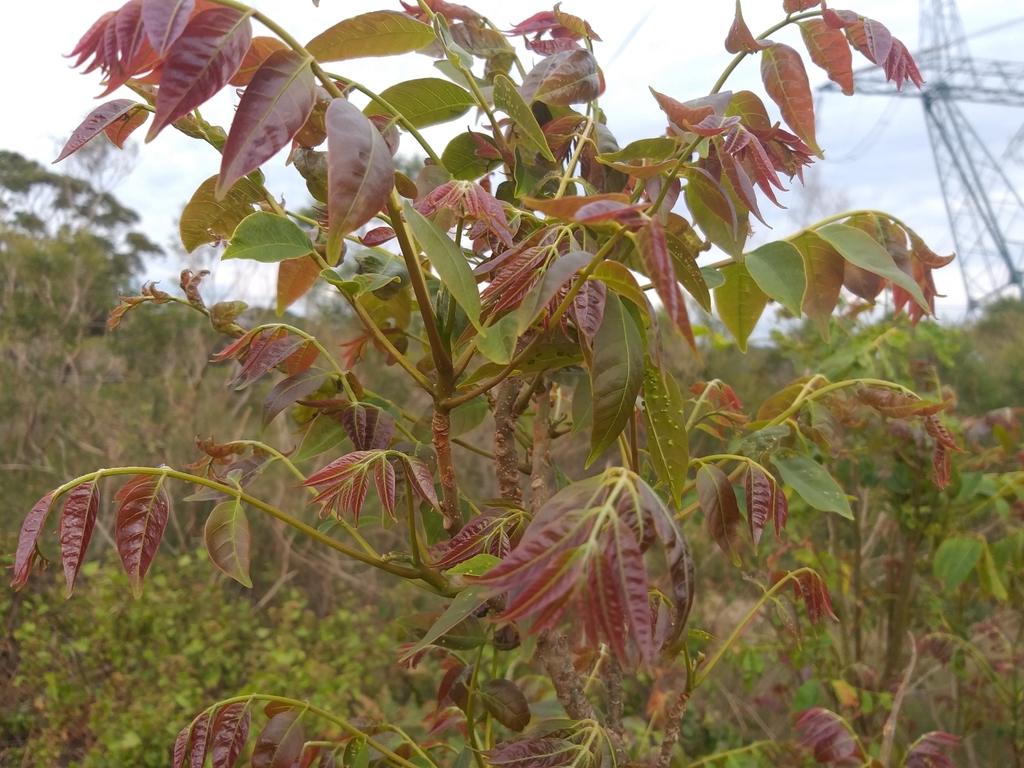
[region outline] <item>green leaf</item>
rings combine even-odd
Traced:
[[[251,534],[248,520],[240,501],[236,498],[216,505],[207,519],[204,529],[204,541],[211,560],[217,568],[244,586],[251,588],[252,582],[249,574],[250,564]]]
[[[447,570],[448,574],[458,574],[476,576],[481,576],[492,567],[500,561],[501,559],[489,553],[480,553],[459,564]]]
[[[637,281],[629,269],[619,262],[605,261],[598,265],[592,274],[591,279],[600,279],[610,289],[622,297],[627,299],[636,306],[646,315],[648,311],[646,298]]]
[[[421,650],[434,642],[469,616],[487,600],[488,588],[484,586],[473,586],[464,590],[457,595],[447,609],[430,628],[419,642],[402,657],[403,661],[414,656]]]
[[[303,256],[313,251],[313,245],[308,235],[296,224],[285,217],[270,212],[256,212],[241,221],[231,238],[231,243],[221,256],[224,260],[236,258],[253,260],[264,263],[274,263]]]
[[[498,164],[501,160],[482,158],[476,155],[479,145],[470,132],[465,132],[458,135],[448,143],[443,152],[441,158],[443,164],[455,180],[474,180],[482,176]],[[481,133],[474,134],[493,146],[493,140]]]
[[[709,289],[714,289],[724,284],[725,279],[720,270],[715,268],[707,267],[701,267],[700,271]]]
[[[583,362],[583,356],[578,344],[560,343],[541,344],[530,356],[518,363],[516,367],[509,375],[516,376],[555,370],[568,366],[579,365]],[[464,380],[459,383],[459,388],[468,388],[503,371],[505,366],[495,363],[485,363],[478,368]]]
[[[923,309],[928,310],[928,306],[919,286],[912,277],[898,268],[889,252],[863,230],[839,223],[834,223],[816,230],[817,234],[827,241],[848,261],[905,289]]]
[[[946,594],[951,594],[958,589],[981,558],[983,545],[979,539],[971,536],[961,535],[953,535],[942,542],[935,554],[933,562],[933,573],[942,582]]]
[[[463,252],[447,234],[434,223],[415,210],[409,201],[403,201],[404,215],[414,235],[424,250],[432,266],[453,297],[466,313],[469,319],[482,335],[487,333],[480,323],[481,302],[476,279]]]
[[[813,678],[806,681],[798,688],[793,700],[792,712],[801,712],[817,705],[821,694],[821,685],[818,680]]]
[[[482,423],[490,411],[486,398],[480,396],[458,406],[450,412],[450,420],[449,435],[453,438],[469,433]],[[426,421],[429,425],[429,415]]]
[[[554,162],[554,157],[547,143],[546,137],[532,111],[512,82],[501,73],[494,77],[493,94],[494,102],[496,109],[505,112],[522,132],[521,137],[536,151],[540,152],[547,160]]]
[[[260,186],[247,178],[241,179],[232,186],[223,200],[217,201],[215,195],[218,178],[215,174],[201,184],[183,210],[179,224],[179,231],[182,243],[189,254],[202,245],[220,240],[228,240],[242,221],[255,212],[253,204],[266,199]]]
[[[984,593],[1001,602],[1006,602],[1008,598],[1007,590],[1001,578],[992,553],[987,544],[983,542],[981,557],[977,564],[977,568]]]
[[[477,348],[490,361],[500,364],[507,364],[511,359],[515,346],[517,337],[518,315],[511,311],[486,328],[486,335],[477,336]]]
[[[839,298],[844,276],[844,259],[832,245],[814,232],[805,232],[792,241],[803,257],[806,279],[806,287],[801,305],[803,312],[817,325],[820,334],[827,343],[830,339],[831,315]]]
[[[340,445],[347,439],[347,435],[341,423],[323,414],[318,414],[306,431],[297,453],[293,459],[296,463],[319,455]],[[343,455],[346,451],[337,452]]]
[[[842,489],[831,475],[817,462],[809,456],[789,449],[780,449],[771,454],[771,461],[779,470],[784,482],[792,487],[810,506],[823,511],[831,511],[852,520],[853,514],[846,496]]]
[[[626,162],[634,160],[647,159],[658,161],[666,160],[673,156],[680,146],[675,139],[664,137],[657,138],[643,139],[632,142],[625,147],[614,152],[600,155],[598,159],[602,161],[617,162]]]
[[[711,298],[708,284],[692,253],[682,240],[669,231],[666,235],[667,244],[673,263],[676,276],[682,285],[706,312],[711,312]]]
[[[752,277],[744,264],[733,264],[722,268],[720,272],[724,278],[724,283],[713,290],[715,307],[720,318],[737,342],[738,347],[742,352],[746,351],[748,338],[753,331],[766,305],[768,298]]]
[[[802,300],[806,289],[806,278],[803,261],[799,250],[790,243],[783,241],[775,241],[761,246],[745,256],[744,263],[750,274],[764,293],[787,308],[796,316],[800,317]]]
[[[320,62],[332,62],[367,57],[391,56],[419,50],[434,41],[433,28],[403,13],[394,11],[374,11],[347,19],[329,28],[317,36],[306,45],[306,50]]]
[[[574,438],[581,430],[592,423],[592,417],[593,401],[590,380],[588,376],[580,376],[573,390],[571,415],[572,419],[572,429],[571,434]]]
[[[642,331],[614,293],[608,293],[603,319],[594,339],[593,368],[591,372],[594,424],[591,441],[591,449],[585,466],[592,464],[604,450],[614,443],[634,412],[636,399],[642,385],[644,364]]]
[[[684,402],[680,391],[673,380],[666,384],[665,376],[648,355],[645,359],[643,386],[643,407],[648,439],[647,447],[659,478],[669,489],[676,507],[681,509],[682,493],[686,483],[689,466],[688,438],[684,420]]]
[[[380,97],[396,110],[416,128],[421,128],[451,121],[466,114],[477,103],[472,94],[455,84],[439,78],[422,78],[399,83],[387,88],[380,93]],[[363,112],[368,115],[377,114],[390,114],[390,110],[372,100]]]

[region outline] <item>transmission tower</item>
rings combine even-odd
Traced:
[[[1004,170],[1008,155],[998,161],[964,115],[959,103],[968,103],[1024,107],[1024,62],[984,60],[971,57],[955,0],[920,0],[920,51],[914,55],[925,81],[921,91],[909,87],[898,93],[879,67],[855,74],[855,87],[858,94],[913,97],[921,99],[933,154],[968,300],[969,312],[989,300],[1015,292],[1024,299],[1024,201]],[[839,92],[835,83],[830,83],[821,90]],[[1013,152],[1016,139],[1012,141],[1007,155]]]

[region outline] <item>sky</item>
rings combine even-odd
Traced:
[[[631,0],[564,0],[563,10],[585,17],[603,39],[596,51],[608,84],[601,105],[620,144],[662,133],[666,120],[647,90],[648,86],[683,101],[706,93],[731,58],[722,45],[735,11],[730,0]],[[812,184],[834,207],[883,209],[910,224],[941,254],[954,250],[919,99],[817,94],[818,138],[827,159],[814,167]],[[99,104],[94,97],[101,91],[96,73],[84,76],[70,69],[65,55],[98,16],[117,7],[117,0],[58,0],[46,3],[5,3],[0,13],[0,66],[6,74],[0,87],[8,118],[0,122],[0,147],[49,164],[81,119]],[[112,190],[126,204],[139,211],[150,238],[174,250],[178,214],[195,189],[218,168],[215,150],[169,129],[148,145],[139,144],[133,171]],[[1012,5],[998,0],[961,0],[961,13],[974,57],[1024,60],[1020,44],[1024,30]],[[310,0],[256,0],[252,4],[304,41],[342,19],[373,9],[397,7],[397,0],[321,0],[317,9]],[[331,67],[377,91],[400,80],[437,75],[426,56],[412,55],[339,63]],[[257,301],[271,293],[275,272],[273,266],[225,263],[211,278],[210,288],[221,296]],[[853,0],[853,10],[881,21],[913,51],[918,45],[918,5],[916,0]],[[1003,107],[967,108],[967,115],[997,157],[1024,121],[1024,110]],[[783,236],[804,222],[806,211],[797,194],[779,199],[793,210],[768,212],[770,202],[761,203],[773,230],[758,224],[753,244]],[[302,181],[278,156],[264,167],[269,188],[297,208],[309,200]],[[504,28],[549,7],[545,2],[467,2]],[[958,270],[951,266],[937,273],[940,316],[956,317],[964,312],[966,301]],[[755,34],[781,19],[781,0],[745,0],[744,17]],[[756,57],[750,57],[735,71],[726,88],[762,91]],[[228,126],[237,97],[230,88],[202,109],[206,119]],[[450,136],[473,125],[472,114],[426,133],[439,150]],[[183,263],[178,257],[152,267],[150,277],[172,283]],[[790,28],[772,38],[802,49],[798,31]],[[806,63],[813,87],[826,82],[824,72]],[[133,96],[126,89],[107,98]],[[407,136],[402,149],[416,151]],[[855,53],[855,65],[867,64]]]

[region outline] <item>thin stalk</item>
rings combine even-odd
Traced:
[[[905,395],[916,396],[911,390],[899,384],[879,379],[867,378],[859,378],[834,383],[805,394],[807,388],[804,389],[791,406],[771,420],[767,426],[776,426],[783,423],[800,410],[803,405],[810,401],[815,400],[829,393],[860,384],[883,387],[895,390]]]

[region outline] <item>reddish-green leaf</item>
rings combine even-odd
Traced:
[[[309,59],[288,50],[274,52],[256,72],[246,89],[238,105],[224,148],[219,177],[215,193],[218,200],[222,200],[235,182],[260,166],[289,144],[308,119],[316,102],[316,86]]]
[[[118,99],[103,104],[93,110],[73,132],[54,162],[59,162],[75,152],[100,133],[104,131],[112,124],[135,107],[138,103],[130,99]]]
[[[812,708],[804,711],[797,717],[796,728],[802,731],[800,746],[812,752],[816,763],[832,766],[864,764],[867,760],[854,733],[843,719],[830,711],[820,708]]]
[[[691,326],[685,298],[680,288],[666,237],[665,229],[659,218],[655,217],[648,220],[647,225],[637,233],[637,243],[641,258],[648,275],[651,279],[668,316],[696,353],[697,347]]]
[[[811,9],[821,4],[821,0],[783,0],[784,11],[788,14],[796,13]]]
[[[388,447],[394,434],[395,426],[394,418],[388,413],[377,406],[357,402],[350,405],[343,410],[341,416],[341,421],[356,450],[361,451],[382,450]]]
[[[693,167],[686,170],[687,181],[686,192],[687,203],[696,218],[698,213],[694,209],[693,201],[701,203],[710,213],[723,222],[734,234],[738,228],[737,214],[731,198],[718,181],[701,168]],[[703,226],[703,222],[698,219],[698,223]]]
[[[608,293],[602,322],[594,338],[593,366],[591,372],[593,399],[593,427],[590,453],[587,460],[588,467],[609,446],[614,443],[634,412],[636,400],[643,380],[643,345],[642,332],[616,295]]]
[[[337,263],[340,257],[344,236],[371,220],[386,203],[394,186],[394,166],[391,154],[380,133],[358,108],[343,99],[334,99],[327,109],[325,121],[328,138],[328,212],[330,228],[327,247],[329,263]]]
[[[276,314],[281,317],[287,308],[300,298],[305,295],[316,282],[320,274],[320,267],[312,258],[304,256],[299,258],[283,260],[279,262],[276,295]]]
[[[230,79],[229,84],[236,87],[243,87],[248,85],[257,71],[272,54],[278,51],[286,51],[291,50],[288,46],[276,37],[262,36],[257,36],[252,38],[248,49],[238,69]]]
[[[799,251],[803,259],[806,278],[806,287],[802,303],[802,310],[817,326],[821,335],[827,342],[830,338],[831,315],[838,301],[844,278],[844,259],[832,245],[814,232],[807,231],[790,241]]]
[[[251,534],[248,520],[240,501],[236,498],[216,505],[207,519],[204,529],[204,541],[211,560],[217,568],[244,586],[251,588],[252,584],[249,574],[251,543]]]
[[[201,12],[192,18],[168,52],[157,97],[154,121],[147,136],[147,142],[156,137],[162,129],[200,106],[228,83],[230,78],[238,69],[251,41],[251,10],[243,11],[225,7],[216,7]]]
[[[182,33],[196,4],[195,0],[143,0],[142,4],[141,15],[146,34],[157,55],[163,57]]]
[[[511,681],[499,678],[490,680],[480,686],[479,695],[485,709],[500,723],[511,730],[517,732],[523,731],[529,723],[531,716],[528,701],[520,689]]]
[[[723,284],[713,289],[715,307],[721,320],[736,340],[740,350],[746,352],[748,338],[755,328],[765,308],[768,298],[752,277],[744,264],[731,264],[719,270],[725,280]]]
[[[730,53],[752,53],[763,49],[769,43],[757,41],[747,26],[742,15],[740,0],[736,0],[736,6],[734,20],[725,42],[726,50]]]
[[[794,49],[778,42],[762,50],[761,71],[762,79],[767,93],[778,106],[784,120],[818,157],[822,157],[822,153],[816,142],[815,135],[815,119],[813,107],[813,100],[806,72],[800,56]]]
[[[406,478],[410,486],[422,500],[428,503],[435,509],[439,509],[439,503],[433,478],[428,465],[419,458],[405,456],[402,460]]]
[[[235,389],[240,390],[257,380],[295,353],[305,342],[301,337],[283,334],[266,329],[253,342],[249,347],[249,351],[244,363],[231,382],[239,381]]]
[[[98,513],[100,500],[98,483],[94,480],[79,485],[70,491],[65,502],[60,522],[60,538],[62,561],[67,584],[67,597],[71,596],[77,576],[89,544]]]
[[[125,143],[130,135],[145,123],[149,116],[149,111],[139,106],[122,115],[106,126],[103,130],[108,139],[119,149],[123,149]]]
[[[712,534],[722,551],[726,553],[737,567],[741,565],[739,550],[739,532],[740,514],[734,488],[725,474],[718,466],[705,464],[697,472],[696,483],[700,505]]]
[[[431,27],[403,13],[395,11],[373,11],[344,20],[322,32],[306,45],[306,50],[320,62],[340,61],[364,57],[374,57],[396,55],[418,50],[434,41],[434,33]]]
[[[244,702],[236,702],[225,707],[219,711],[214,722],[212,743],[210,751],[212,764],[212,768],[233,768],[246,744],[248,737],[251,717],[248,705]]]
[[[307,397],[318,391],[331,374],[321,370],[307,368],[280,381],[268,394],[263,404],[262,425],[264,430],[274,418],[285,409],[297,401]]]
[[[124,568],[129,578],[135,598],[141,597],[144,579],[162,539],[168,519],[169,501],[163,486],[166,476],[138,475],[127,482],[115,496],[121,503],[117,512],[115,524],[115,542]]]
[[[300,757],[305,743],[305,732],[301,720],[302,712],[294,710],[288,710],[274,715],[260,734],[254,746],[251,761],[252,768],[291,768]]]
[[[553,106],[566,106],[587,102],[597,98],[601,91],[601,79],[599,75],[596,60],[590,52],[583,48],[570,51],[563,51],[541,61],[524,80],[523,87],[524,97]]]
[[[611,625],[605,629],[613,644],[621,638],[621,617],[625,616],[632,638],[636,644],[643,660],[649,662],[654,651],[652,634],[648,579],[642,551],[633,529],[617,516],[607,530],[601,565],[607,567],[613,579],[622,610],[611,610],[609,617]],[[627,658],[624,646],[620,645],[618,652],[620,662]]]
[[[230,239],[242,220],[255,212],[253,204],[266,199],[259,185],[247,178],[240,179],[228,192],[224,199],[218,201],[214,195],[218,176],[212,176],[201,184],[183,210],[179,224],[180,236],[186,251],[190,253],[201,245]]]
[[[748,526],[755,552],[764,529],[770,520],[774,524],[776,535],[780,536],[788,518],[788,502],[783,491],[773,477],[758,467],[751,465],[746,471],[745,492]]]
[[[891,52],[893,41],[892,35],[884,25],[874,20],[866,18],[851,25],[847,28],[847,35],[851,43],[870,61],[879,66],[884,66]]]
[[[946,403],[923,400],[915,395],[911,395],[884,388],[859,385],[856,391],[857,397],[864,403],[890,418],[905,419],[914,416],[930,416],[945,408]]]
[[[815,231],[823,238],[830,243],[846,260],[861,268],[879,276],[902,288],[914,298],[924,311],[928,311],[928,304],[913,276],[909,275],[898,267],[893,258],[872,236],[858,228],[838,223],[832,223]]]
[[[854,82],[852,66],[852,52],[843,32],[830,26],[823,19],[810,19],[800,23],[802,36],[812,61],[827,72],[829,79],[841,86],[843,93],[848,96],[854,94]]]
[[[949,758],[950,751],[960,745],[960,737],[941,731],[934,731],[921,735],[910,747],[904,760],[904,768],[954,768],[954,764]]]
[[[48,515],[53,503],[53,492],[51,491],[42,497],[32,508],[23,522],[20,533],[15,555],[14,570],[11,586],[16,589],[20,589],[25,586],[34,564],[41,556],[38,549],[38,541],[42,531],[42,527]]]

